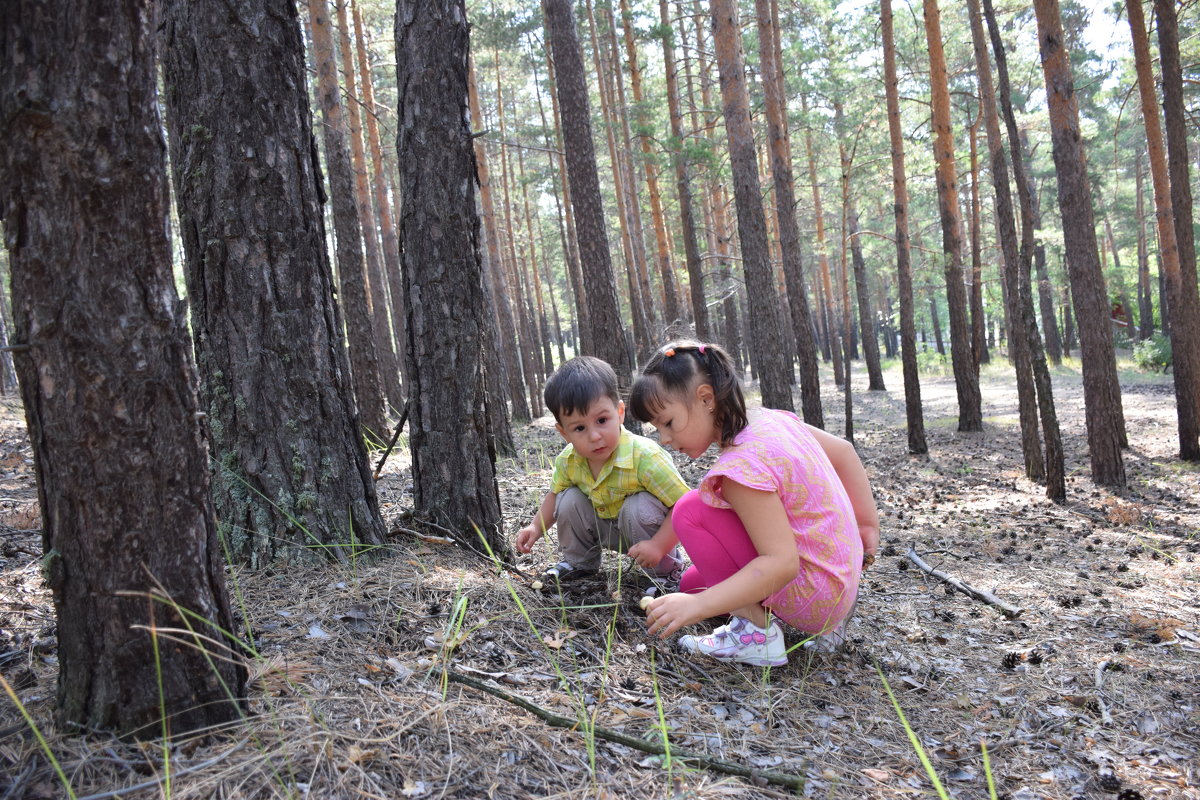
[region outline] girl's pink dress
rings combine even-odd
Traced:
[[[706,550],[706,535],[690,546],[688,526],[695,519],[706,519],[705,525],[720,541],[721,558],[737,559],[734,572],[757,554],[744,527],[723,496],[722,487],[725,478],[754,489],[775,492],[781,497],[794,535],[801,566],[796,578],[762,602],[777,617],[803,631],[816,634],[833,629],[848,614],[855,600],[862,566],[863,550],[851,502],[828,457],[804,423],[794,413],[762,408],[752,412],[749,423],[719,457],[698,488],[698,497],[711,513],[706,513],[697,504],[681,500],[673,517],[675,528],[700,574],[686,576],[683,589],[694,589],[698,577],[707,585],[713,585],[704,569],[712,554],[693,552],[694,545]],[[711,575],[718,580],[727,576]],[[733,541],[739,535],[744,541]]]

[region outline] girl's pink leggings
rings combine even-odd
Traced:
[[[741,520],[733,510],[714,508],[704,503],[695,489],[684,494],[675,504],[672,513],[673,528],[693,564],[682,576],[680,590],[689,593],[697,593],[730,577],[756,557],[758,553]]]

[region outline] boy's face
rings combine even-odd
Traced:
[[[619,442],[624,416],[624,402],[615,402],[605,395],[592,402],[586,411],[563,414],[555,428],[565,440],[574,446],[575,451],[587,459],[594,472],[598,471],[613,453]]]

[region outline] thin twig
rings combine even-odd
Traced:
[[[945,573],[935,569],[922,560],[914,548],[910,548],[904,557],[915,565],[923,572],[949,585],[967,596],[997,608],[1007,619],[1017,619],[1025,610],[1007,603],[989,592],[977,589],[964,582]]]
[[[746,778],[754,782],[775,784],[803,791],[805,780],[804,774],[796,775],[760,770],[713,758],[704,754],[685,751],[671,747],[671,760],[691,761],[700,766],[720,772]],[[552,726],[573,730],[581,726],[581,721],[557,715],[526,700],[453,671],[447,671],[446,676],[450,680],[492,695],[527,710]],[[597,726],[593,726],[588,729],[593,736],[654,755],[664,755],[667,749],[662,744]]]

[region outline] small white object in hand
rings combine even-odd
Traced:
[[[651,603],[653,598],[649,596],[644,596],[640,599],[639,604],[642,610],[646,610]]]

